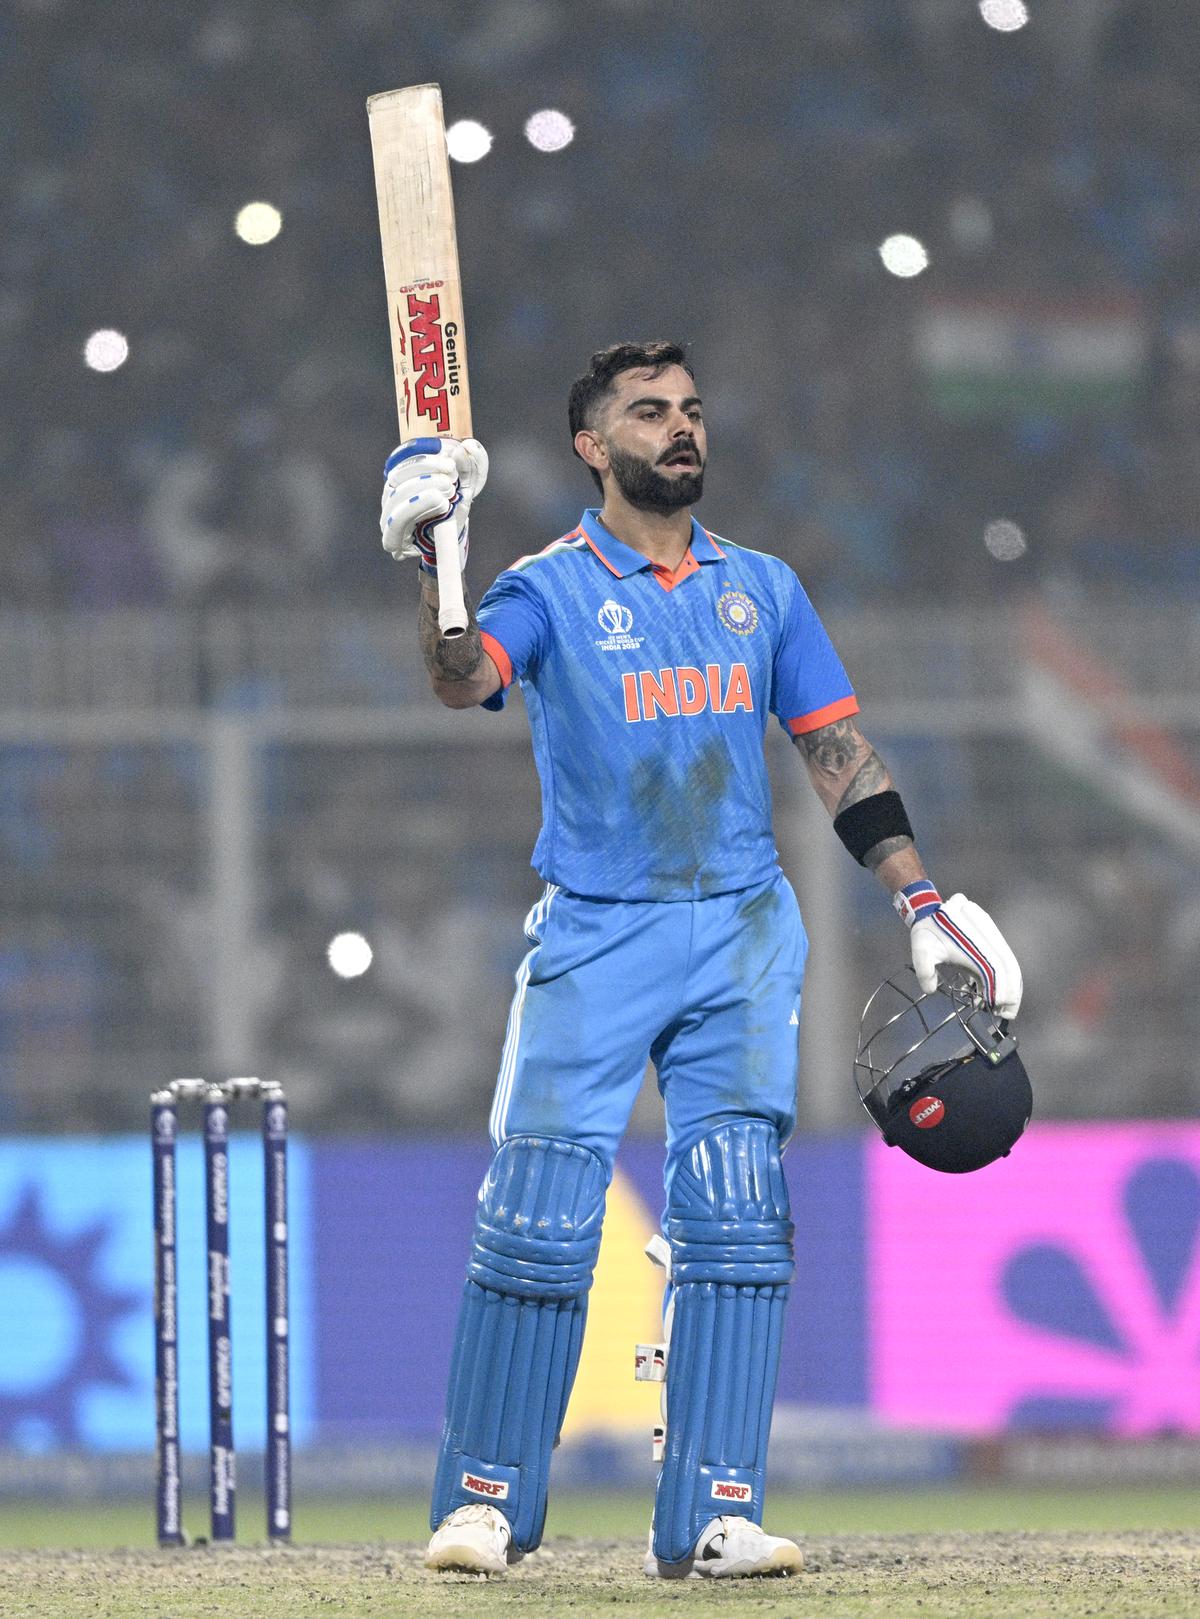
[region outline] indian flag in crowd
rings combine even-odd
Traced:
[[[989,300],[965,302],[940,301],[928,306],[916,325],[916,358],[928,379],[935,403],[947,416],[960,417],[1038,412],[1060,415],[1100,414],[1124,406],[1140,386],[1148,360],[1148,332],[1140,307],[1130,299],[1058,302]]]

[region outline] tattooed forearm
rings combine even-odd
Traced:
[[[462,635],[447,639],[440,634],[437,621],[439,598],[436,578],[423,573],[421,581],[421,602],[419,612],[419,639],[434,694],[448,708],[465,709],[486,701],[501,688],[502,681],[498,665],[483,647],[479,626],[470,600],[464,592],[468,614],[468,627]]]
[[[889,770],[872,745],[861,734],[852,720],[843,720],[796,737],[815,790],[833,818],[867,798],[895,789]],[[862,863],[879,877],[890,893],[926,874],[910,835],[896,835],[883,838],[866,853]]]
[[[866,743],[868,750],[867,754],[838,798],[835,813],[839,813],[868,796],[887,790],[892,785],[889,772],[876,751]]]
[[[914,849],[913,841],[910,837],[902,835],[882,840],[866,853],[863,863],[868,870],[875,872],[891,857],[904,851]],[[905,881],[916,880],[905,877]],[[915,874],[922,875],[922,871]]]
[[[826,776],[838,777],[848,769],[857,757],[862,739],[852,721],[842,720],[801,735],[795,739],[804,756],[810,772],[818,772]]]
[[[887,768],[873,747],[861,734],[852,720],[842,720],[796,737],[814,787],[831,814],[835,816],[862,799],[890,788],[892,784]]]
[[[436,580],[424,574],[421,581],[421,600],[419,612],[419,639],[426,666],[435,684],[457,684],[469,681],[480,669],[485,657],[473,608],[467,597],[468,627],[462,635],[449,639],[442,638],[437,622],[438,594]]]

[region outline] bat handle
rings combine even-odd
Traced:
[[[438,623],[441,636],[446,639],[456,638],[466,632],[468,617],[463,591],[456,522],[452,514],[434,526],[432,531],[435,547],[439,593]]]

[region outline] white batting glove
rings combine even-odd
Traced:
[[[943,903],[933,883],[923,878],[893,895],[893,904],[910,929],[913,968],[922,991],[930,994],[938,988],[938,967],[947,966],[965,970],[978,982],[986,1001],[1004,1018],[1015,1018],[1021,1004],[1023,985],[1019,964],[996,924],[984,910],[959,892]]]
[[[381,514],[382,545],[396,560],[417,556],[424,568],[436,569],[433,527],[452,512],[455,516],[461,568],[465,569],[468,553],[468,529],[471,504],[487,480],[488,454],[478,439],[420,438],[400,446],[387,460]]]

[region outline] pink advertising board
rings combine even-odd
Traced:
[[[1033,1125],[1008,1158],[972,1175],[934,1174],[876,1140],[869,1145],[866,1167],[868,1226],[867,1279],[870,1401],[889,1421],[981,1434],[1015,1428],[1091,1428],[1124,1435],[1200,1431],[1200,1127],[1191,1124],[1045,1125]]]

